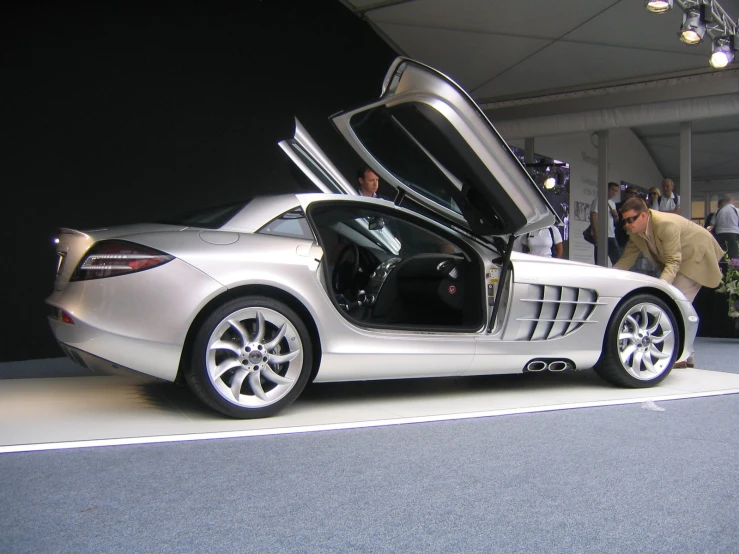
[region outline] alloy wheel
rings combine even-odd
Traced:
[[[639,303],[630,308],[621,321],[618,332],[618,354],[623,368],[633,377],[640,380],[651,380],[661,375],[668,369],[674,357],[676,346],[676,336],[671,319],[662,307],[651,303]]]
[[[207,375],[214,389],[229,403],[246,408],[259,408],[274,404],[290,392],[298,381],[303,367],[303,347],[299,333],[291,321],[279,312],[265,307],[250,307],[241,309],[222,319],[212,332],[207,343],[206,360]]]

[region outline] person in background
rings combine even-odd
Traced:
[[[628,241],[628,234],[624,227],[623,219],[619,217],[616,224],[616,240],[620,248],[623,249]],[[638,189],[634,185],[630,185],[623,191],[623,201],[616,204],[616,210],[619,211],[624,202],[639,195]]]
[[[704,222],[704,226],[709,232],[713,232],[715,225],[715,218],[717,213],[725,204],[723,197],[718,200],[717,212],[712,212],[707,215]]]
[[[357,178],[359,185],[359,191],[360,195],[368,197],[378,197],[377,193],[379,186],[379,177],[368,165],[362,165],[357,172]]]
[[[661,197],[661,192],[658,187],[653,187],[649,189],[647,199],[647,203],[650,209],[659,210],[659,201]]]
[[[663,193],[659,201],[659,211],[667,213],[680,214],[680,197],[674,193],[674,182],[670,179],[664,179],[662,183],[662,189]]]
[[[641,251],[658,270],[660,278],[678,288],[691,303],[702,286],[714,288],[720,284],[723,276],[718,262],[723,256],[723,251],[713,236],[703,227],[676,214],[664,213],[648,208],[645,202],[637,197],[623,203],[621,211],[629,236],[629,241],[620,260],[613,267],[617,269],[630,270]],[[694,367],[694,357],[692,352],[687,362],[675,366]]]
[[[554,225],[527,234],[522,237],[521,241],[524,251],[538,256],[562,258],[563,252],[562,236],[558,228]],[[554,247],[554,255],[551,253]]]
[[[739,258],[739,211],[733,203],[733,199],[731,194],[725,194],[721,200],[723,205],[716,213],[715,220],[714,233],[719,245],[725,249],[730,259]]]
[[[608,219],[608,223],[607,227],[608,231],[607,239],[608,249],[608,257],[613,265],[615,264],[621,256],[621,250],[615,238],[615,222],[619,218],[614,199],[620,190],[620,184],[611,181],[608,186],[608,207],[607,211]],[[596,197],[591,204],[590,219],[592,234],[595,242],[594,251],[594,260],[597,265],[598,251],[597,245],[598,239],[597,232],[598,198]]]

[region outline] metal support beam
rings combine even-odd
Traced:
[[[606,267],[608,266],[607,256],[608,238],[609,207],[608,202],[608,164],[609,142],[609,132],[606,130],[597,132],[598,142],[598,187],[597,194],[598,202],[597,231],[598,239],[597,244],[598,250],[596,264]]]
[[[558,136],[563,134],[598,131],[604,129],[612,129],[671,123],[676,123],[687,120],[693,121],[739,115],[739,95],[735,92],[730,94],[678,100],[582,111],[575,113],[543,115],[512,120],[502,120],[494,114],[487,113],[495,123],[496,129],[508,141],[528,137]]]
[[[681,202],[680,213],[689,220],[691,219],[692,201],[692,124],[689,120],[688,122],[682,122],[680,128],[680,198]]]
[[[525,138],[525,145],[524,158],[526,164],[534,164],[534,156],[535,140],[532,136],[531,138]]]

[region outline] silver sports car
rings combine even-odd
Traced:
[[[279,145],[318,192],[260,197],[234,204],[210,208],[163,222],[84,231],[61,229],[58,239],[58,265],[54,290],[48,300],[52,330],[64,351],[79,364],[104,372],[130,370],[166,380],[186,382],[205,404],[231,417],[248,418],[271,416],[295,401],[309,381],[324,382],[594,369],[604,380],[619,386],[646,387],[657,384],[691,352],[699,318],[680,291],[663,281],[633,273],[513,252],[515,237],[555,223],[557,217],[539,189],[476,104],[457,84],[433,69],[402,57],[392,64],[377,102],[331,117],[336,128],[371,168],[397,192],[393,200],[361,197],[296,121],[295,136]]]

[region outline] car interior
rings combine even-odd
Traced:
[[[326,287],[337,305],[347,318],[373,326],[416,329],[476,330],[483,322],[484,299],[483,268],[478,254],[453,235],[445,236],[411,216],[399,217],[390,210],[344,203],[322,203],[309,210],[308,216],[325,254],[323,268]]]

